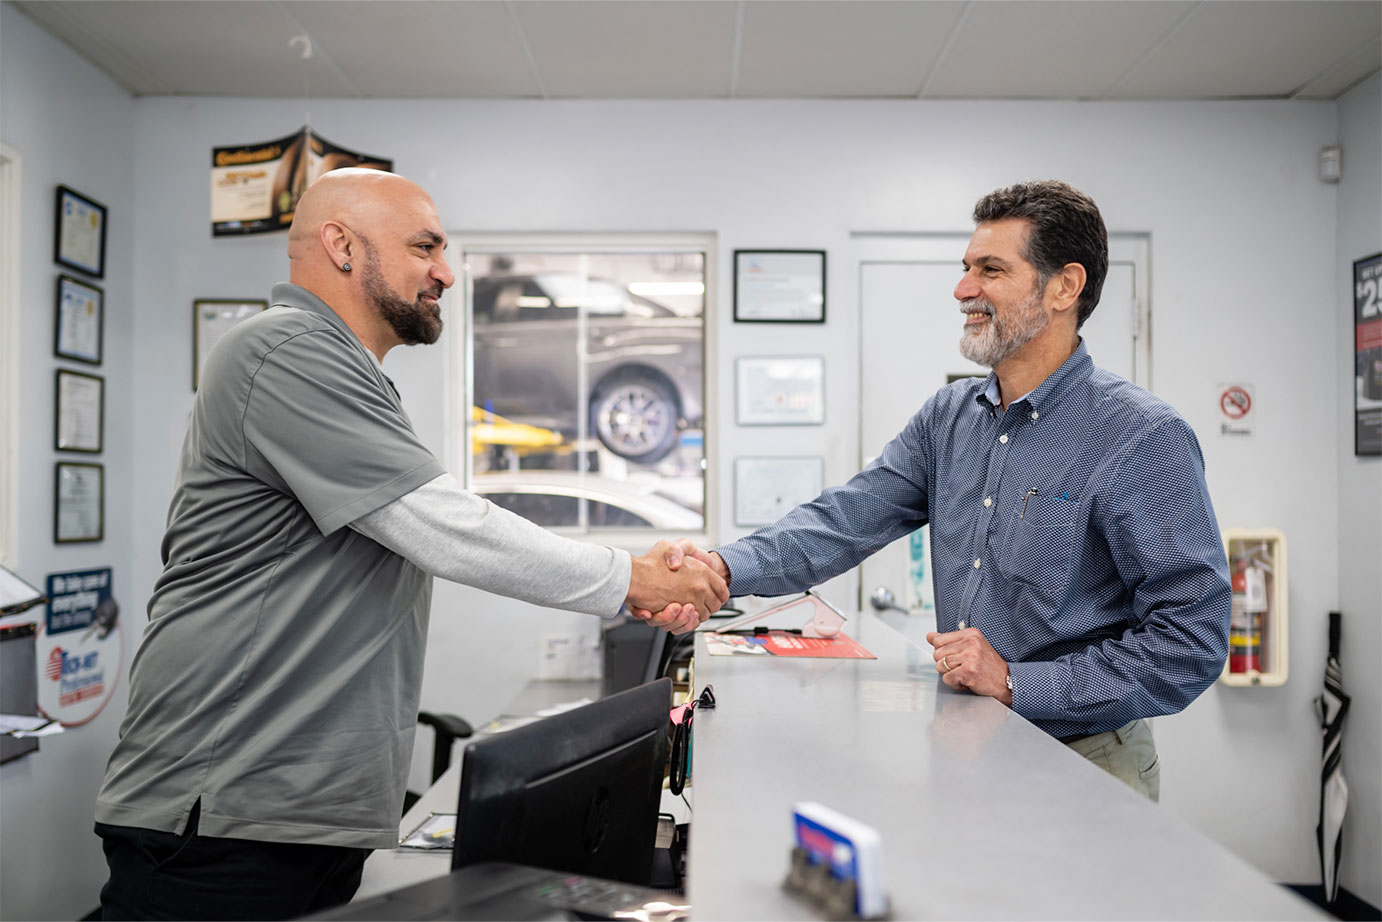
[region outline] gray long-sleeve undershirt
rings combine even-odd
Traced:
[[[453,475],[443,474],[390,503],[351,522],[348,527],[403,556],[432,575],[535,604],[606,617],[616,616],[627,594],[631,576],[631,556],[627,551],[561,537],[460,487]]]

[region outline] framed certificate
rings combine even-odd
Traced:
[[[773,523],[797,506],[818,496],[824,485],[824,458],[817,457],[739,457],[734,461],[734,524],[740,526],[755,526]]]
[[[267,300],[240,300],[200,299],[193,303],[193,391],[198,388],[200,371],[211,349],[219,339],[235,325],[268,308]]]
[[[103,290],[66,274],[60,274],[57,281],[55,337],[54,352],[56,356],[97,365],[102,363],[103,329]]]
[[[742,322],[822,323],[825,318],[826,253],[818,250],[735,250],[734,255],[734,321]]]
[[[825,422],[824,393],[824,356],[745,356],[736,359],[736,423],[746,426],[796,425],[821,425]]]
[[[97,453],[103,451],[103,437],[104,379],[98,376],[62,369],[56,371],[55,430],[55,450]]]
[[[55,498],[54,539],[57,544],[103,541],[104,509],[104,466],[96,463],[57,462],[55,470]]]
[[[66,186],[58,185],[56,196],[55,262],[98,278],[103,278],[107,216],[106,206]]]

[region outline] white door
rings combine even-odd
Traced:
[[[861,465],[869,463],[933,392],[958,375],[987,375],[987,370],[964,359],[957,349],[963,321],[952,291],[963,275],[962,262],[969,234],[932,235],[857,235],[861,328],[861,388],[860,427]],[[1098,308],[1080,331],[1093,360],[1099,365],[1149,388],[1149,307],[1147,295],[1147,237],[1129,234],[1110,239],[1110,266]],[[881,588],[891,593],[895,605],[918,617],[908,632],[929,630],[935,616],[926,530],[922,530],[893,542],[860,566],[860,607],[867,609],[875,592]]]

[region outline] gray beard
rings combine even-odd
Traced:
[[[980,308],[987,310],[990,318],[982,333],[963,332],[959,344],[963,358],[992,369],[1041,334],[1049,324],[1049,318],[1042,309],[1042,291],[1039,285],[1005,317],[999,316],[990,302],[979,298],[961,302],[961,310]]]

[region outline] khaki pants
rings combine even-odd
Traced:
[[[1117,729],[1070,742],[1068,747],[1155,802],[1159,800],[1159,759],[1150,728],[1146,720],[1137,719]]]

